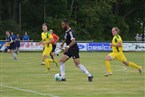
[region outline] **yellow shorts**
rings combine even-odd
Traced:
[[[126,62],[127,60],[123,52],[113,52],[109,54],[112,58],[113,59],[118,59],[119,61]]]
[[[49,56],[52,50],[52,46],[50,47],[44,47],[43,54],[41,55],[45,56],[43,55]]]

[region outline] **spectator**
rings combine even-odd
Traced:
[[[11,32],[11,36],[13,41],[15,41],[16,37],[13,32]]]
[[[13,32],[11,32],[11,36],[14,43],[14,53],[16,50],[16,44],[15,42],[16,38],[16,34],[15,36]]]
[[[23,37],[23,41],[29,41],[29,37],[26,31],[25,34]]]
[[[18,54],[19,53],[20,43],[20,37],[18,33],[16,37],[16,43],[15,41],[16,45],[16,53]]]

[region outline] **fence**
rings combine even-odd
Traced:
[[[104,42],[95,42],[92,41],[88,42],[78,42],[78,44],[80,51],[111,51],[110,43]],[[42,51],[43,49],[43,45],[40,45],[39,42],[21,42],[20,45],[20,51]],[[128,42],[123,43],[124,49],[124,51],[145,51],[145,43],[141,42],[135,42],[137,41],[132,42],[126,41]],[[5,45],[5,41],[0,41],[0,51],[3,51],[5,48],[4,43]],[[59,43],[61,42],[57,43],[57,48],[59,48],[61,43]]]

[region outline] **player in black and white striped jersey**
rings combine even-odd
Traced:
[[[65,68],[64,64],[68,59],[72,57],[74,62],[76,66],[77,67],[88,76],[88,81],[91,82],[93,78],[93,77],[88,71],[80,62],[79,50],[76,40],[75,33],[71,28],[69,24],[69,21],[67,20],[63,20],[61,24],[62,29],[66,30],[65,31],[65,33],[64,37],[65,41],[63,43],[62,41],[61,48],[63,48],[65,42],[67,46],[65,47],[63,56],[62,57],[59,62],[60,62],[60,70],[62,78],[62,81],[66,81],[65,74]]]
[[[16,55],[14,52],[15,46],[14,40],[12,38],[9,31],[6,31],[7,39],[7,40],[6,44],[9,45],[7,52],[13,53],[12,54],[14,58],[14,60],[17,60]]]

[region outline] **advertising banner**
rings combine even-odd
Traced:
[[[43,45],[41,45],[37,42],[21,42],[20,45],[20,51],[42,51],[43,49]]]
[[[109,43],[88,43],[87,46],[87,51],[111,51],[111,47],[110,47]]]
[[[87,43],[78,43],[79,50],[82,51],[87,51]]]
[[[4,44],[6,43],[4,41],[0,41],[0,51],[4,51],[5,47]]]
[[[110,47],[109,43],[101,43],[93,42],[91,43],[78,43],[79,50],[82,51],[111,51],[111,47]],[[20,45],[20,51],[42,51],[43,49],[43,45],[40,45],[39,42],[21,42]],[[124,51],[145,51],[145,43],[123,43]],[[0,51],[4,51],[2,50],[6,47],[4,46],[5,42],[4,41],[0,41]],[[61,44],[62,43],[57,43],[57,48],[55,49],[59,49]],[[64,46],[66,46],[65,44]]]
[[[145,43],[123,43],[124,49],[124,51],[145,51]]]

